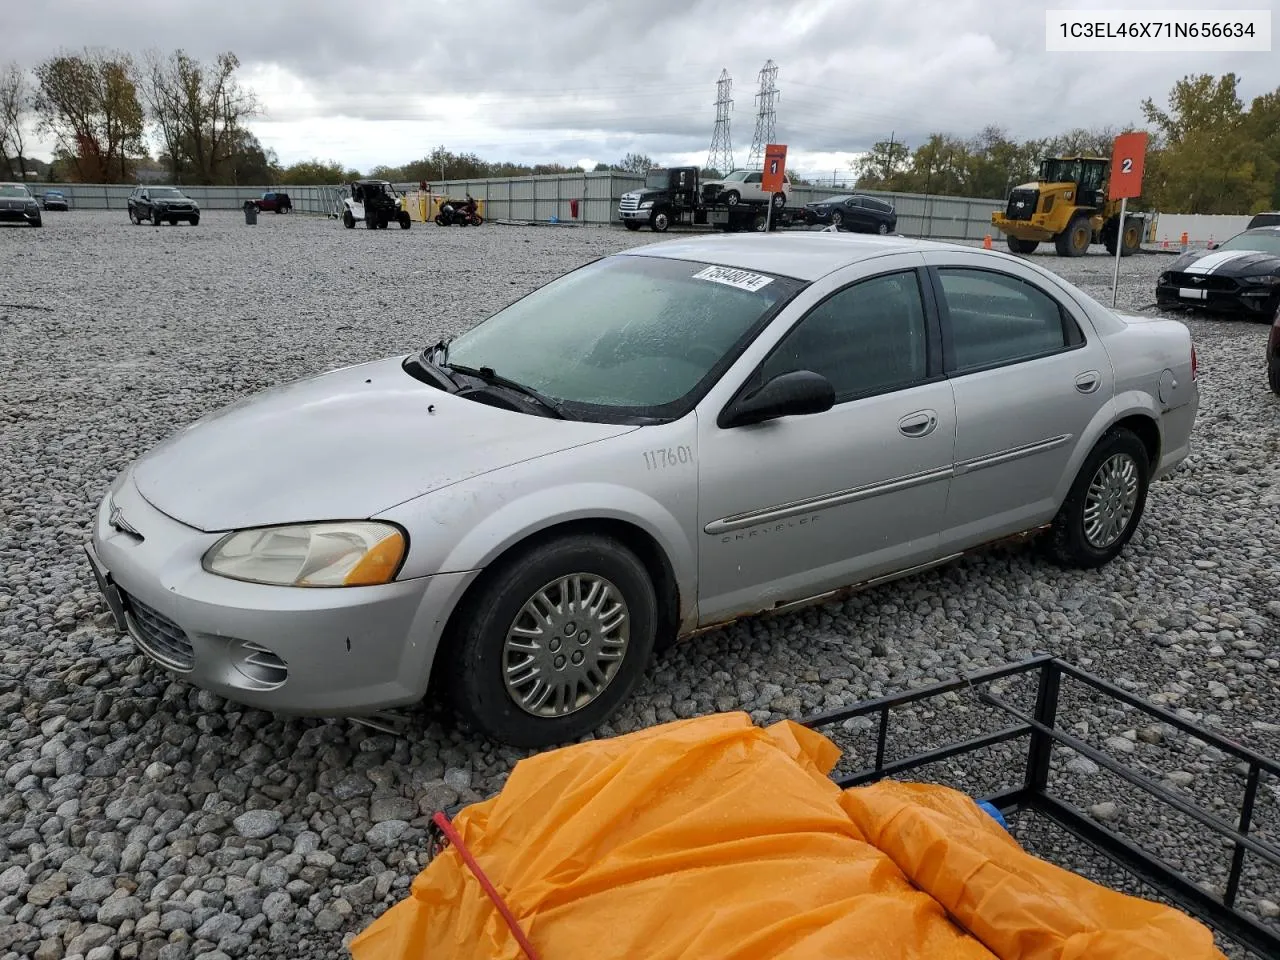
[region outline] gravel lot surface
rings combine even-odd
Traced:
[[[424,707],[408,739],[345,722],[274,718],[172,681],[113,633],[81,550],[94,508],[118,469],[181,425],[252,391],[329,368],[408,350],[465,329],[512,298],[591,258],[656,238],[604,228],[344,229],[334,220],[265,215],[250,229],[239,214],[209,212],[198,227],[131,227],[122,211],[47,215],[44,230],[0,229],[0,730],[0,959],[82,957],[87,960],[341,956],[343,942],[401,896],[423,863],[425,817],[443,805],[477,800],[497,789],[521,753],[475,739]],[[760,722],[805,715],[1042,652],[1055,653],[1273,756],[1280,756],[1280,402],[1266,391],[1261,360],[1264,326],[1191,319],[1202,369],[1202,403],[1194,454],[1174,478],[1153,488],[1144,522],[1122,558],[1095,573],[1059,572],[1023,548],[998,550],[825,607],[727,628],[681,646],[659,660],[609,733],[717,710],[746,710]],[[1233,817],[1243,778],[1220,754],[1165,731],[1114,707],[1064,699],[1065,721],[1081,736]],[[1060,755],[1063,790],[1103,819],[1153,839],[1175,861],[1221,883],[1206,858],[1225,863],[1230,852],[1202,839],[1203,831],[1124,794],[1089,762]],[[950,704],[903,727],[917,745],[940,731],[967,734],[987,721],[959,695]],[[1035,257],[1109,303],[1112,262],[1099,250],[1082,261]],[[1120,306],[1145,308],[1165,255],[1123,261]],[[1018,762],[1009,751],[987,764],[951,764],[938,774],[962,787]],[[1240,893],[1263,916],[1275,916],[1279,883],[1254,871]],[[1259,810],[1275,840],[1277,783],[1263,789]]]

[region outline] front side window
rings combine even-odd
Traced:
[[[990,270],[965,268],[940,268],[938,272],[949,316],[952,345],[953,371],[960,372],[1034,358],[1064,349],[1071,343],[1069,322],[1059,304],[1040,289],[1019,278]]]
[[[924,380],[927,374],[926,320],[918,277],[913,270],[862,280],[835,293],[817,306],[786,335],[763,365],[763,381],[794,370],[809,370],[825,376],[834,386],[837,403],[910,385]]]
[[[585,418],[664,417],[683,415],[700,389],[704,393],[751,337],[804,284],[787,278],[687,261],[647,256],[617,255],[594,262],[556,280],[512,304],[451,342],[445,363],[478,370],[487,366],[496,374],[537,390]]]
[[[754,184],[762,182],[762,174],[758,172],[750,174],[746,179],[746,182]]]

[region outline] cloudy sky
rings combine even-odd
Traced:
[[[10,9],[0,36],[0,60],[32,65],[59,50],[94,45],[140,53],[147,47],[182,48],[201,59],[229,49],[242,60],[241,81],[255,88],[265,110],[252,129],[286,164],[303,158],[333,159],[360,169],[414,160],[438,145],[496,160],[593,164],[641,151],[661,162],[704,162],[715,119],[715,82],[725,67],[733,79],[732,141],[736,161],[744,164],[753,137],[758,72],[768,58],[778,64],[776,141],[789,144],[789,167],[806,176],[845,176],[858,153],[891,133],[913,145],[931,130],[967,136],[994,122],[1017,137],[1046,136],[1073,127],[1140,122],[1140,101],[1148,95],[1163,103],[1173,82],[1187,73],[1237,71],[1245,99],[1280,85],[1280,46],[1267,53],[1046,53],[1045,12],[1047,8],[1107,9],[1103,0],[514,0],[259,0],[41,0]],[[1159,9],[1222,7],[1270,10],[1277,25],[1280,0],[1164,0]],[[1129,7],[1154,8],[1150,1],[1130,0]]]

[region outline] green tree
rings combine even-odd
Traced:
[[[1184,77],[1175,84],[1168,97],[1168,110],[1157,107],[1149,97],[1142,102],[1143,114],[1159,135],[1160,145],[1152,158],[1150,175],[1145,174],[1147,199],[1163,209],[1206,214],[1242,213],[1268,206],[1275,190],[1276,162],[1258,137],[1266,133],[1251,123],[1237,91],[1238,77],[1232,72],[1219,77],[1207,74]],[[1266,116],[1270,101],[1262,104],[1261,115]]]
[[[135,80],[135,68],[132,59],[125,53],[86,49],[82,54],[62,54],[46,60],[36,67],[37,91],[34,105],[41,117],[41,128],[55,138],[55,154],[81,182],[124,182],[130,179],[133,158],[145,153],[143,141],[144,117]]]
[[[299,161],[285,168],[279,173],[278,182],[284,185],[335,185],[362,178],[360,173],[353,169],[347,169],[335,161],[322,161],[313,158],[307,161]]]
[[[860,187],[864,189],[901,189],[891,185],[902,183],[902,176],[911,169],[911,150],[906,142],[895,139],[877,141],[865,155],[859,159],[855,169]]]

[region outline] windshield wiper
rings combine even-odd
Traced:
[[[474,368],[453,364],[442,364],[454,372],[478,378],[488,385],[500,387],[532,399],[560,419],[573,420],[578,419],[566,411],[563,405],[532,388],[497,374],[492,368],[485,366]],[[447,344],[444,349],[447,357]]]

